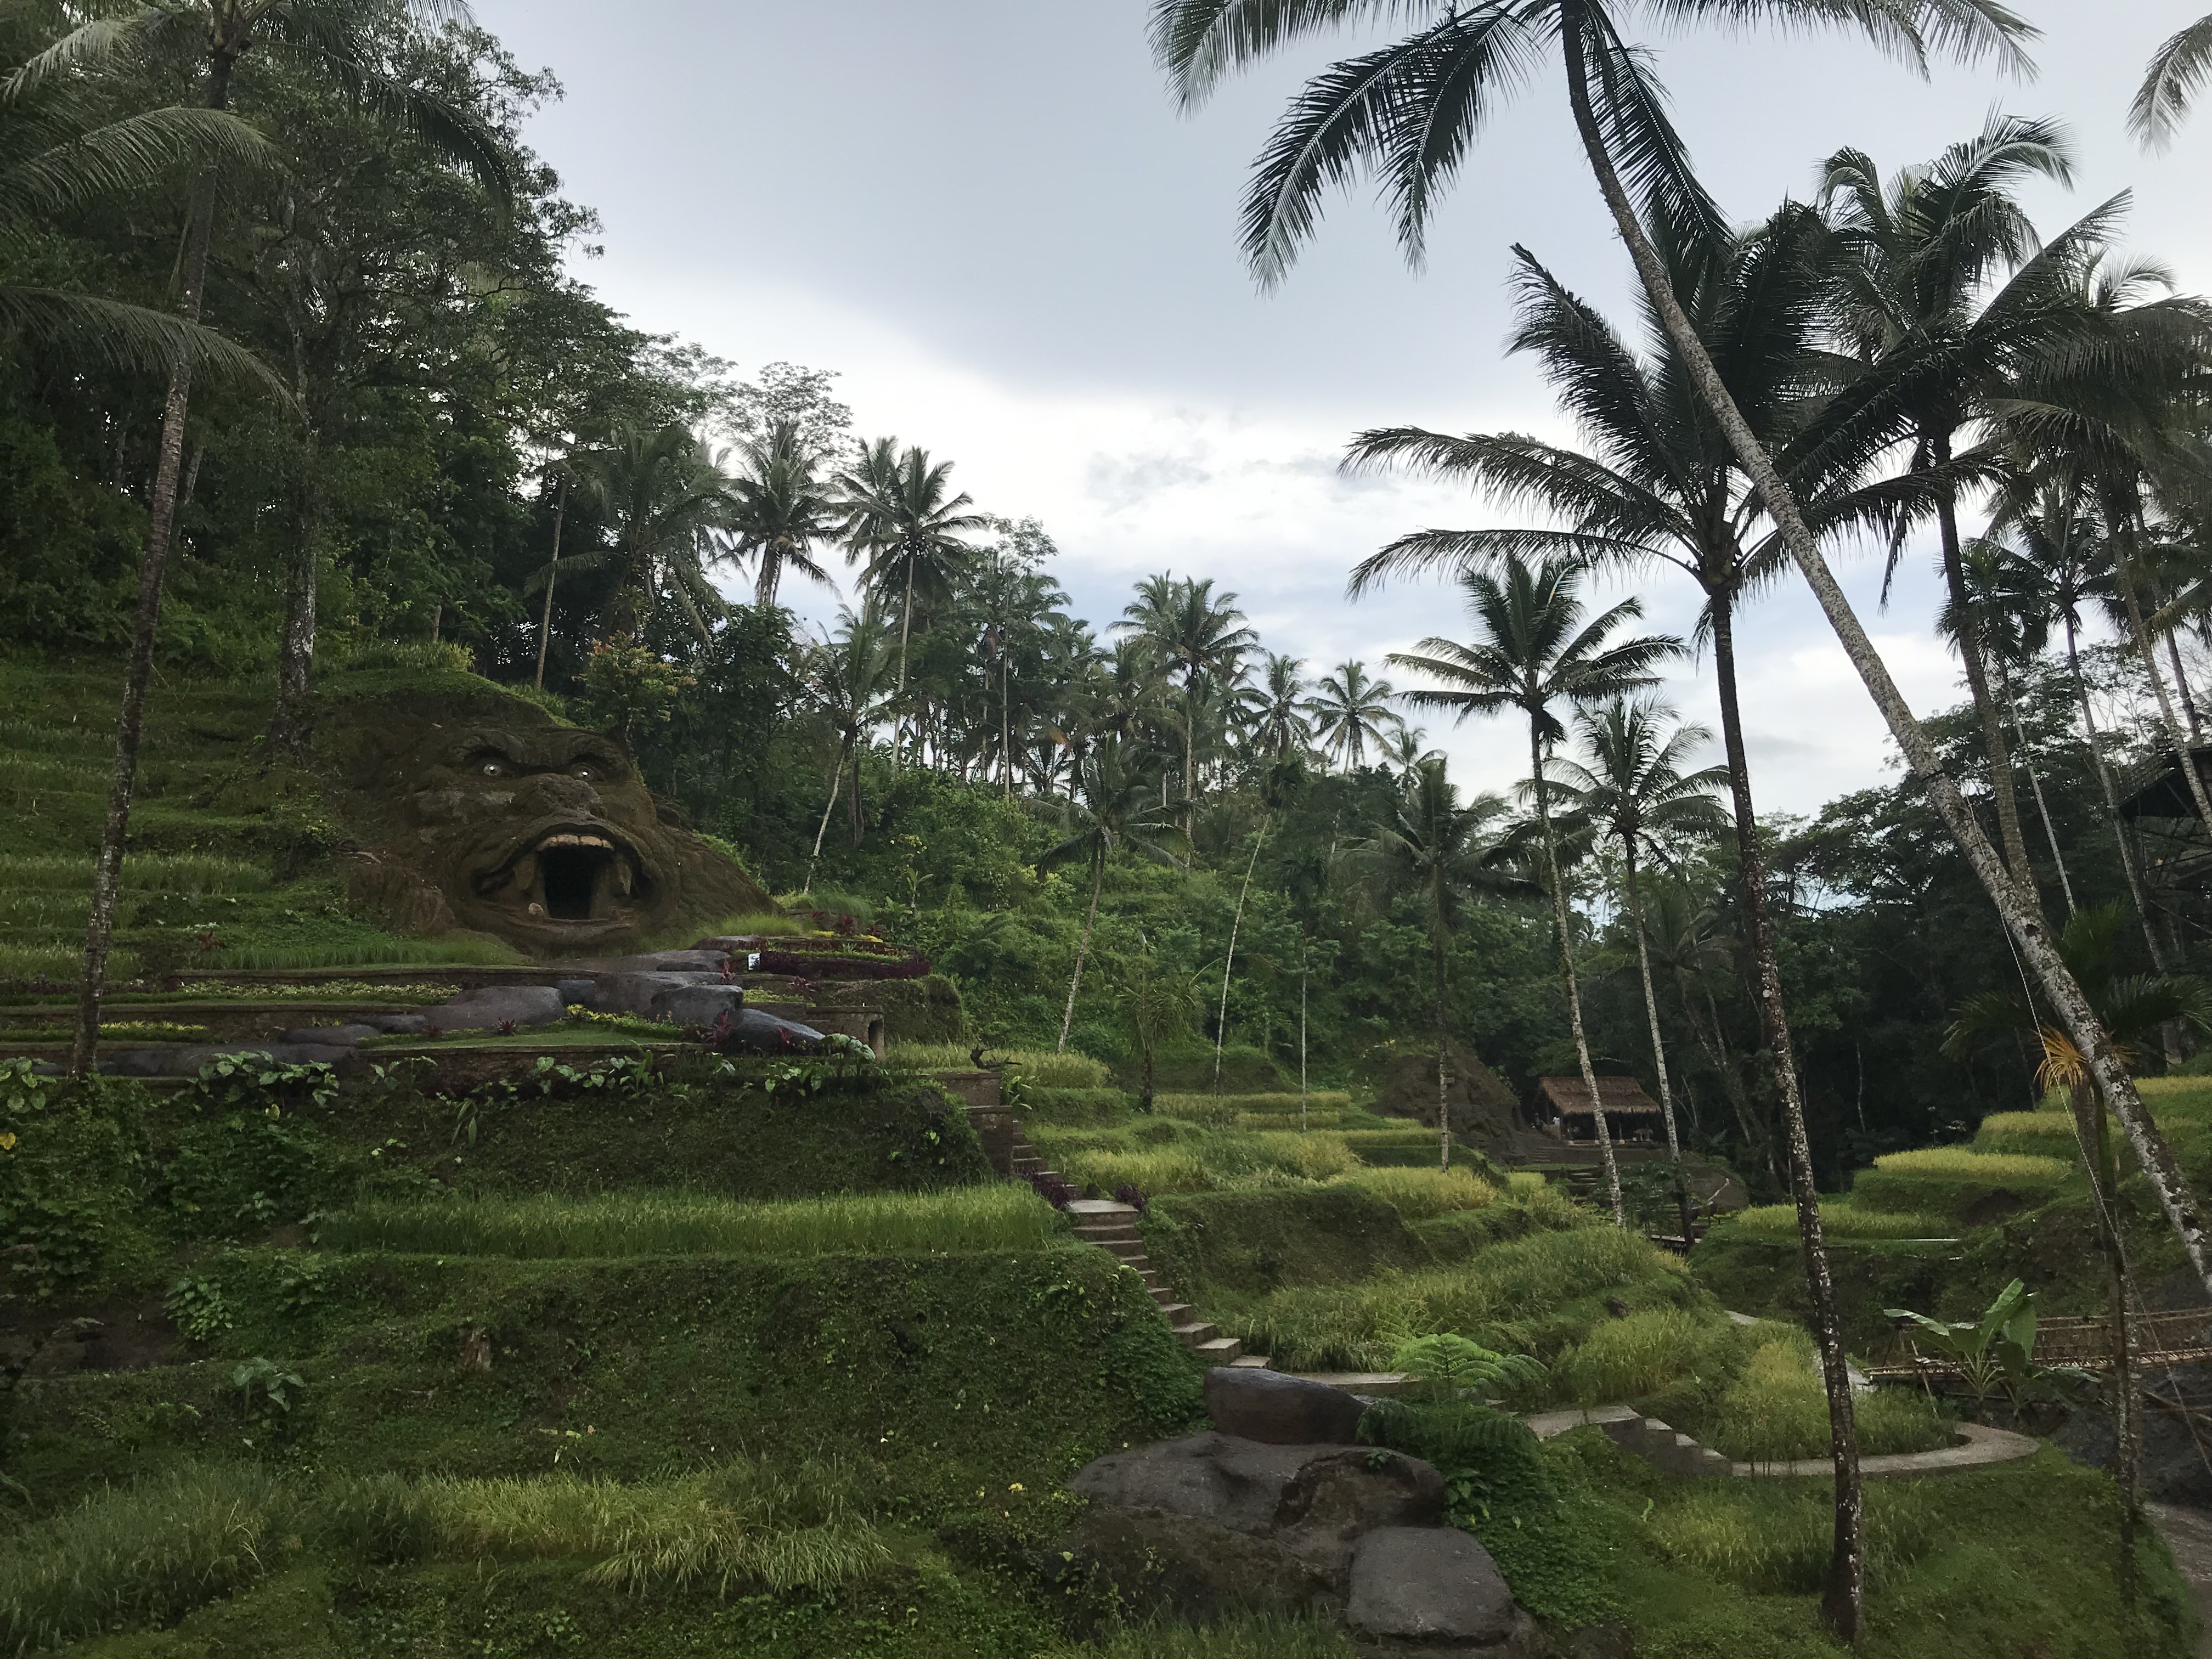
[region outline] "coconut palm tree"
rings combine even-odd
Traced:
[[[2117,1207],[2120,1175],[2107,1113],[2093,1090],[2084,1060],[2069,1032],[2045,1020],[2023,996],[1994,990],[1970,998],[1958,1007],[1944,1046],[1957,1054],[1993,1036],[2033,1036],[2045,1057],[2039,1077],[2046,1087],[2067,1089],[2073,1107],[2081,1153],[2090,1179],[2099,1245],[2106,1259],[2118,1482],[2123,1494],[2119,1541],[2124,1582],[2132,1584],[2140,1501],[2140,1397],[2134,1379],[2127,1321],[2135,1297]],[[2106,1036],[2130,1063],[2154,1035],[2179,1024],[2200,1035],[2212,1030],[2212,988],[2192,976],[2171,975],[2131,975],[2119,972],[2118,945],[2122,920],[2116,905],[2077,910],[2059,936],[2058,947],[2095,1008]]]
[[[1304,706],[1315,722],[1316,737],[1346,774],[1364,764],[1369,744],[1382,744],[1387,733],[1402,726],[1402,720],[1389,705],[1395,693],[1389,681],[1371,678],[1363,661],[1345,661],[1334,673],[1317,681],[1316,693]]]
[[[1553,705],[1589,706],[1656,683],[1652,667],[1680,650],[1680,641],[1658,635],[1612,642],[1613,635],[1642,615],[1641,603],[1632,598],[1588,619],[1580,592],[1587,567],[1576,561],[1547,558],[1533,564],[1510,555],[1498,575],[1475,569],[1462,577],[1476,636],[1468,644],[1435,637],[1422,641],[1417,653],[1392,654],[1390,664],[1438,683],[1402,694],[1415,707],[1451,710],[1458,720],[1515,709],[1528,721],[1532,799],[1559,945],[1561,970],[1578,1065],[1591,1103],[1614,1219],[1625,1226],[1626,1212],[1609,1131],[1589,1052],[1573,953],[1573,926],[1562,872],[1547,775],[1549,751],[1565,735]]]
[[[150,0],[92,9],[94,14],[13,71],[0,92],[11,104],[37,95],[47,86],[114,70],[142,72],[148,68],[198,80],[205,112],[227,112],[238,67],[251,55],[358,99],[380,118],[415,133],[504,198],[510,191],[504,156],[483,125],[424,87],[394,80],[384,71],[386,37],[392,27],[466,18],[462,0]],[[167,571],[183,471],[185,427],[200,351],[179,349],[171,354],[131,648],[126,660],[108,805],[94,878],[71,1070],[85,1075],[92,1064]],[[215,216],[221,201],[261,168],[259,155],[216,149],[196,177],[188,202],[178,275],[178,318],[197,325],[203,313]]]
[[[2169,143],[2212,68],[2212,14],[2186,27],[2163,43],[2151,60],[2146,76],[2132,103],[2129,118],[2129,128],[2147,148],[2163,149]]]
[[[1655,702],[1616,697],[1599,709],[1577,711],[1575,724],[1588,764],[1558,759],[1552,763],[1565,806],[1586,820],[1598,834],[1617,841],[1622,852],[1622,894],[1634,939],[1676,1199],[1686,1243],[1692,1238],[1687,1191],[1646,933],[1638,860],[1654,837],[1718,835],[1726,826],[1716,794],[1729,781],[1724,765],[1684,771],[1689,753],[1711,740],[1711,732],[1695,724],[1676,724],[1668,730],[1674,711]]]
[[[988,516],[974,510],[970,495],[951,493],[951,461],[933,463],[928,452],[913,445],[900,450],[896,439],[886,437],[864,445],[856,465],[838,475],[833,488],[846,517],[842,530],[851,558],[866,558],[863,579],[872,590],[900,589],[899,691],[905,691],[916,588],[927,601],[949,600],[957,579],[976,556],[975,547],[963,538],[990,526]]]
[[[610,609],[611,633],[630,634],[665,600],[677,605],[702,643],[713,637],[707,620],[726,608],[702,568],[717,534],[732,526],[738,504],[734,481],[724,469],[725,456],[681,424],[621,429],[602,447],[574,452],[565,463],[569,475],[611,532],[611,544],[568,557],[569,570],[609,569],[617,578],[616,595]],[[552,566],[543,573],[550,582]]]
[[[887,623],[874,603],[865,600],[859,612],[841,609],[839,630],[805,653],[803,674],[816,708],[823,714],[839,740],[830,792],[809,862],[809,882],[848,764],[852,774],[848,808],[852,844],[861,845],[865,830],[865,811],[861,793],[861,753],[867,733],[880,723],[895,696],[887,683],[892,658]]]
[[[797,419],[771,421],[760,434],[738,445],[736,472],[729,486],[732,501],[727,521],[738,555],[756,558],[756,605],[773,606],[785,573],[793,571],[822,585],[830,585],[831,576],[812,556],[817,544],[835,538],[839,521],[837,505],[821,472],[823,456]]]
[[[1137,597],[1114,627],[1150,638],[1161,654],[1182,676],[1185,839],[1193,832],[1198,780],[1198,723],[1206,685],[1212,681],[1231,681],[1243,654],[1257,644],[1257,635],[1244,624],[1244,613],[1236,608],[1234,593],[1214,594],[1212,579],[1176,579],[1164,572],[1139,584]]]
[[[1038,860],[1039,870],[1048,870],[1081,860],[1089,864],[1092,878],[1089,901],[1056,1051],[1065,1051],[1095,923],[1104,874],[1110,856],[1118,848],[1158,864],[1176,863],[1170,847],[1182,839],[1168,809],[1152,798],[1158,758],[1154,753],[1109,734],[1096,742],[1084,759],[1069,795],[1057,802],[1038,804],[1055,812],[1069,833]]]
[[[1305,755],[1312,744],[1314,732],[1307,714],[1310,706],[1302,659],[1269,653],[1259,683],[1243,687],[1238,699],[1252,725],[1255,753],[1265,761],[1278,762],[1296,755]]]
[[[1421,763],[1394,791],[1389,816],[1352,852],[1369,876],[1393,891],[1418,895],[1428,937],[1434,983],[1440,1168],[1449,1169],[1452,1136],[1448,1104],[1449,994],[1447,966],[1452,941],[1465,905],[1480,895],[1527,891],[1528,883],[1515,873],[1526,854],[1524,830],[1507,823],[1507,805],[1498,795],[1483,793],[1462,805],[1442,757]]]

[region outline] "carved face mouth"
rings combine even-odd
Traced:
[[[621,921],[650,901],[652,882],[636,850],[602,823],[556,827],[525,842],[498,867],[473,878],[471,888],[479,900],[521,915],[534,922],[603,923]]]

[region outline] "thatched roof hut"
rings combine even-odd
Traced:
[[[1532,1113],[1540,1123],[1557,1121],[1569,1138],[1595,1136],[1595,1122],[1588,1088],[1579,1076],[1547,1077],[1538,1079]],[[1663,1112],[1633,1078],[1613,1076],[1595,1079],[1611,1133],[1617,1137],[1637,1137],[1656,1133]]]

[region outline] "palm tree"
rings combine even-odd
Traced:
[[[1401,772],[1410,772],[1425,761],[1435,757],[1437,751],[1429,746],[1425,729],[1401,725],[1392,734],[1383,748],[1385,761],[1395,763]]]
[[[1165,572],[1139,583],[1137,599],[1125,609],[1124,619],[1114,626],[1150,638],[1164,659],[1182,675],[1185,838],[1194,830],[1194,806],[1198,784],[1197,728],[1204,688],[1209,681],[1231,679],[1243,653],[1257,644],[1257,635],[1244,623],[1244,613],[1235,607],[1235,593],[1213,594],[1212,579],[1175,579]]]
[[[610,632],[629,635],[641,623],[641,600],[647,618],[664,598],[678,605],[702,643],[712,637],[707,617],[722,613],[725,604],[705,574],[702,562],[715,534],[731,525],[737,506],[734,482],[723,469],[724,457],[681,424],[619,429],[605,447],[574,452],[565,463],[568,472],[612,533],[612,545],[568,556],[570,570],[610,569],[617,585],[610,611]],[[540,573],[550,586],[553,566]]]
[[[1140,1067],[1137,1110],[1146,1115],[1154,1110],[1156,1062],[1158,1048],[1185,1031],[1198,999],[1196,986],[1190,974],[1163,963],[1150,946],[1125,957],[1120,965],[1121,987],[1116,1003],[1125,1027],[1137,1048]]]
[[[838,520],[836,505],[820,474],[823,456],[795,418],[773,421],[761,433],[738,446],[738,471],[730,485],[732,503],[727,521],[738,554],[757,558],[756,604],[763,607],[774,605],[784,573],[793,570],[820,584],[830,584],[830,575],[811,556],[815,544],[834,538]]]
[[[950,493],[951,461],[933,464],[927,451],[910,446],[901,451],[893,437],[865,444],[857,464],[836,479],[849,556],[866,558],[863,580],[878,592],[894,583],[902,589],[898,691],[905,691],[916,586],[928,600],[949,599],[956,579],[975,556],[975,548],[962,537],[989,526],[988,516],[974,511],[970,495]]]
[[[1981,135],[1948,148],[1932,164],[1903,170],[1886,184],[1873,160],[1860,150],[1842,150],[1826,162],[1820,198],[1834,226],[1832,258],[1842,331],[1866,372],[1866,392],[1905,412],[1913,471],[1927,474],[1933,488],[1949,613],[1982,734],[2002,845],[2015,884],[2026,897],[2035,896],[1999,708],[1991,690],[1977,610],[1968,601],[1955,468],[1965,434],[2001,428],[2058,355],[2087,347],[2097,320],[2083,305],[2079,274],[2103,252],[2117,204],[2100,208],[2044,246],[2010,191],[2031,178],[2070,183],[2071,161],[2055,124],[1993,114]]]
[[[1382,744],[1387,732],[1402,726],[1403,721],[1389,704],[1395,694],[1389,681],[1371,679],[1363,661],[1349,660],[1317,682],[1316,695],[1304,705],[1315,721],[1316,736],[1347,774],[1364,763],[1369,743]]]
[[[2166,40],[2153,57],[2145,78],[2132,103],[2129,118],[2130,130],[2148,148],[2163,149],[2169,143],[2209,73],[2212,73],[2212,15],[2207,15]]]
[[[2045,1057],[2039,1079],[2047,1087],[2065,1087],[2073,1106],[2081,1153],[2090,1179],[2098,1238],[2106,1265],[2118,1482],[2123,1498],[2119,1539],[2123,1582],[2132,1587],[2139,1511],[2140,1400],[2133,1376],[2127,1320],[2134,1297],[2117,1206],[2120,1174],[2106,1112],[2091,1087],[2085,1060],[2069,1033],[2045,1021],[2031,1004],[2016,994],[1992,991],[1969,999],[1959,1006],[1944,1046],[1955,1054],[1993,1036],[2033,1035]],[[2179,1024],[2199,1034],[2212,1030],[2212,988],[2190,975],[2127,975],[2118,972],[2118,938],[2122,922],[2116,905],[2078,910],[2059,936],[2058,947],[2094,1007],[2106,1038],[2130,1063],[2153,1035]]]
[[[1674,1188],[1686,1247],[1692,1237],[1686,1186],[1648,944],[1639,877],[1639,856],[1654,836],[1717,835],[1725,826],[1715,793],[1728,783],[1725,766],[1683,770],[1689,751],[1711,740],[1709,730],[1689,723],[1666,729],[1674,712],[1659,703],[1616,698],[1598,711],[1579,710],[1576,724],[1589,767],[1569,760],[1553,763],[1565,805],[1621,847],[1623,896],[1635,944]]]
[[[1523,890],[1527,885],[1510,873],[1523,851],[1517,830],[1493,830],[1506,814],[1505,802],[1495,794],[1482,794],[1462,805],[1442,757],[1423,763],[1393,793],[1389,817],[1376,825],[1371,838],[1352,850],[1371,873],[1392,890],[1418,894],[1428,934],[1434,981],[1440,1168],[1449,1168],[1452,1139],[1448,1103],[1449,1006],[1447,966],[1450,945],[1463,905],[1479,894]]]
[[[1315,736],[1306,714],[1310,708],[1302,659],[1268,653],[1260,683],[1243,689],[1238,699],[1252,724],[1256,753],[1267,761],[1279,761],[1307,752]]]
[[[1109,734],[1095,744],[1085,758],[1069,797],[1054,805],[1069,834],[1037,862],[1041,871],[1081,860],[1088,862],[1092,878],[1091,895],[1056,1051],[1065,1051],[1096,918],[1107,862],[1115,848],[1124,848],[1154,862],[1172,866],[1176,860],[1165,844],[1180,837],[1168,811],[1152,799],[1156,756]]]
[[[393,80],[383,71],[385,33],[395,22],[435,22],[468,16],[459,0],[149,0],[112,11],[104,8],[13,71],[3,91],[11,103],[39,93],[45,86],[112,70],[131,74],[148,68],[198,77],[206,112],[227,112],[237,68],[251,53],[274,59],[291,71],[359,99],[381,118],[413,131],[504,198],[509,186],[504,158],[482,125],[424,88]],[[88,1075],[92,1066],[166,575],[183,470],[185,429],[194,374],[205,352],[175,349],[169,355],[161,431],[139,572],[139,592],[118,715],[116,758],[90,902],[82,980],[70,1064],[73,1073]],[[215,216],[221,200],[262,164],[258,154],[211,149],[191,190],[179,268],[178,316],[186,326],[198,325],[203,313]],[[205,335],[180,333],[173,339],[204,346]],[[214,137],[214,124],[202,122],[202,138]]]
[[[860,846],[865,834],[865,813],[861,796],[860,755],[866,733],[879,723],[893,695],[884,684],[890,672],[890,652],[887,625],[876,605],[865,601],[860,611],[841,610],[839,631],[807,653],[805,675],[815,703],[839,739],[831,787],[809,860],[809,884],[848,763],[852,778],[848,807],[852,844]]]
[[[1560,951],[1560,964],[1577,1060],[1594,1114],[1615,1224],[1626,1225],[1626,1211],[1610,1133],[1590,1055],[1573,955],[1573,926],[1562,874],[1547,773],[1548,752],[1565,733],[1552,708],[1559,702],[1585,707],[1656,683],[1652,666],[1680,650],[1680,641],[1667,637],[1638,638],[1608,645],[1611,635],[1643,614],[1640,600],[1628,599],[1587,621],[1579,592],[1586,567],[1573,561],[1546,558],[1533,566],[1514,555],[1505,560],[1499,577],[1478,569],[1462,577],[1477,637],[1465,645],[1435,636],[1423,641],[1417,653],[1392,653],[1392,666],[1420,673],[1440,684],[1403,694],[1414,706],[1452,710],[1458,720],[1516,709],[1528,720],[1534,805]]]
[[[1783,1180],[1774,1161],[1771,1125],[1765,1121],[1747,1087],[1720,1014],[1717,992],[1739,979],[1739,944],[1722,933],[1717,907],[1677,881],[1662,884],[1646,898],[1648,953],[1659,976],[1674,986],[1686,1024],[1733,1109],[1746,1152],[1757,1154],[1777,1185]]]

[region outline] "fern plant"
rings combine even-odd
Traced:
[[[1541,1363],[1525,1354],[1498,1352],[1452,1332],[1407,1337],[1398,1342],[1392,1357],[1393,1369],[1407,1376],[1419,1396],[1436,1401],[1481,1402],[1540,1384],[1547,1372]]]

